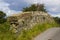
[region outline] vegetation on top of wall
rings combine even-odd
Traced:
[[[32,4],[31,6],[23,8],[22,12],[23,10],[23,12],[32,11],[40,11],[47,12],[45,8],[45,5],[43,4]]]

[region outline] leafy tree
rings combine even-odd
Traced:
[[[60,23],[60,18],[58,17],[54,17],[54,19],[59,25]]]
[[[6,20],[5,16],[7,15],[3,12],[1,10],[0,12],[0,24],[5,22]]]
[[[40,11],[47,12],[45,8],[44,4],[32,4],[31,6],[23,8],[22,12],[23,10],[23,12],[30,11]]]

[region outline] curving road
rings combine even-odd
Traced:
[[[60,40],[60,28],[53,28],[46,30],[46,31],[34,38],[34,40]]]

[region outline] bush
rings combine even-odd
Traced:
[[[6,22],[6,17],[5,19],[6,15],[4,12],[0,11],[0,24],[1,24],[5,22]]]

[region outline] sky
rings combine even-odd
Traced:
[[[8,17],[9,16],[12,15],[12,14],[21,12],[23,8],[32,4],[36,4],[37,3],[41,4],[41,3],[45,4],[45,7],[49,14],[55,17],[58,16],[56,17],[60,17],[60,0],[0,0],[0,11],[2,11],[6,13]]]

